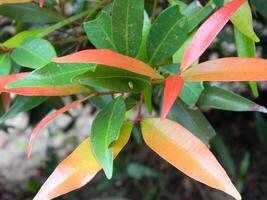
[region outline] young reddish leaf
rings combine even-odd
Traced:
[[[192,178],[209,186],[225,192],[238,200],[240,200],[241,196],[234,186],[224,170],[213,155],[205,144],[186,129],[179,124],[175,122],[166,119],[162,121],[157,118],[152,119],[146,119],[141,122],[142,130],[143,137],[147,145],[159,155],[175,167],[180,170],[184,173]]]
[[[57,58],[54,58],[53,62],[62,63],[92,63],[104,65],[117,68],[122,69],[133,72],[139,74],[154,78],[161,79],[162,77],[148,65],[144,63],[143,62],[127,56],[105,49],[91,49],[89,50],[84,50],[70,55]]]
[[[38,193],[33,200],[49,200],[84,186],[86,184],[101,170],[101,166],[94,157],[91,146],[91,139],[86,139],[77,149],[64,160],[60,163],[44,184]],[[120,138],[110,146],[114,148],[114,159],[121,150],[128,142],[133,125],[130,123],[126,123],[121,129],[120,134]]]
[[[40,0],[39,3],[41,8],[42,7],[44,6],[44,0]]]
[[[177,75],[170,75],[165,81],[165,85],[163,99],[163,107],[161,116],[161,120],[165,119],[178,96],[179,96],[180,93],[184,84],[184,80],[181,76]]]
[[[186,80],[191,81],[262,81],[267,80],[267,59],[255,58],[241,58],[230,57],[208,61],[197,65],[183,72],[181,76]]]
[[[28,144],[27,153],[28,158],[30,158],[31,153],[32,149],[32,146],[35,139],[43,127],[49,123],[51,121],[57,117],[61,114],[68,111],[69,110],[77,106],[88,99],[88,97],[85,97],[85,98],[78,100],[75,101],[70,104],[65,106],[42,119],[39,123],[33,130]]]
[[[88,89],[78,84],[74,84],[66,86],[46,87],[29,87],[11,88],[9,89],[5,87],[10,83],[20,79],[24,77],[30,73],[17,73],[19,74],[14,74],[1,77],[0,78],[0,92],[13,93],[26,96],[62,96],[76,94],[86,92],[88,92]]]
[[[198,30],[189,45],[183,57],[180,70],[183,71],[193,64],[202,54],[205,51],[228,21],[229,21],[232,16],[245,1],[246,0],[233,0],[218,10],[205,21]]]

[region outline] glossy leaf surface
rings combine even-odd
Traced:
[[[109,66],[112,67],[122,69],[133,72],[139,74],[154,78],[161,78],[161,76],[148,65],[144,63],[143,62],[127,56],[120,54],[114,52],[109,50],[104,49],[100,49],[96,50],[94,49],[90,49],[92,50],[86,50],[75,53],[67,56],[56,58],[54,60],[55,62],[60,63],[92,63]]]
[[[56,57],[57,55],[55,50],[53,46],[46,40],[40,38],[30,37],[26,39],[20,44],[20,45],[16,47],[14,51],[12,52],[11,57],[18,65],[29,68],[36,69],[44,66],[50,63],[52,59]]]
[[[87,35],[89,39],[96,48],[101,49],[101,48],[105,49],[109,49],[115,51],[117,49],[114,43],[112,36],[111,18],[110,15],[106,12],[102,11],[100,15],[94,20],[89,21],[84,23],[84,28]]]
[[[147,119],[143,120],[141,124],[142,128],[142,134],[145,141],[148,146],[159,155],[175,167],[184,173],[192,178],[205,184],[209,186],[217,189],[223,191],[228,194],[239,200],[242,198],[239,193],[234,186],[224,170],[213,155],[205,144],[186,129],[177,123],[166,119],[161,121],[159,118],[155,118],[153,119]]]
[[[87,72],[83,74],[76,76],[72,81],[77,82],[85,86],[92,87],[108,89],[113,91],[124,92],[140,92],[149,85],[150,85],[150,80],[148,77],[140,75],[127,71],[119,69],[106,67],[104,66],[97,66],[96,70],[93,72]]]
[[[112,13],[112,31],[114,42],[116,46],[119,53],[133,57],[135,57],[139,51],[142,39],[142,35],[144,15],[144,0],[114,0],[113,4]]]
[[[198,104],[199,106],[212,108],[217,109],[232,111],[255,111],[262,112],[266,113],[267,109],[255,103],[250,100],[232,92],[219,87],[211,86],[207,86],[201,95],[199,99]]]
[[[109,146],[119,138],[119,133],[125,119],[126,106],[123,97],[118,97],[101,110],[97,115],[93,122],[91,130],[91,134],[92,146],[93,152],[96,158],[101,164],[108,179],[112,178],[113,170],[113,165],[114,149]]]
[[[15,82],[25,77],[30,74],[28,73],[18,73],[20,74],[15,74],[2,77],[0,77],[0,92],[13,93],[26,96],[62,96],[87,92],[89,90],[85,88],[78,84],[72,84],[65,86],[52,86],[48,87],[32,86],[27,87],[11,88],[7,88],[7,86],[11,83]]]
[[[53,120],[60,115],[65,112],[66,112],[71,109],[77,106],[88,99],[88,97],[85,97],[85,98],[78,100],[75,101],[70,104],[65,106],[49,115],[42,119],[38,124],[33,130],[31,135],[30,138],[27,149],[27,155],[29,159],[31,154],[32,148],[32,146],[35,139],[38,135],[42,128],[48,124],[49,122]]]
[[[160,64],[166,59],[169,58],[176,52],[186,39],[187,35],[187,23],[186,19],[180,12],[180,8],[177,4],[163,11],[158,17],[152,25],[148,36],[147,45],[147,53],[149,60],[149,62],[152,66]]]
[[[181,65],[181,71],[183,71],[192,65],[202,54],[209,46],[221,30],[230,19],[235,12],[245,1],[243,0],[234,0],[227,4],[223,7],[218,10],[205,21],[198,30],[194,36],[183,58]]]
[[[184,79],[181,77],[177,75],[170,75],[165,81],[165,85],[163,97],[163,105],[162,110],[161,119],[165,119],[173,105],[180,93],[184,84]]]
[[[84,186],[86,184],[101,170],[101,166],[95,157],[92,151],[92,143],[90,139],[86,139],[80,146],[64,160],[60,163],[42,187],[38,193],[33,200],[49,200]],[[129,139],[132,128],[132,123],[125,123],[121,129],[119,139],[110,146],[114,149],[114,159],[125,145]]]
[[[183,72],[182,75],[187,81],[245,81],[262,81],[267,80],[267,60],[260,58],[241,58],[230,57],[226,58],[218,59],[201,63]]]

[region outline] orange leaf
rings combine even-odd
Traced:
[[[177,75],[170,75],[165,81],[164,95],[163,98],[163,107],[161,117],[161,119],[165,119],[172,107],[175,101],[179,95],[181,91],[184,84],[184,80],[181,76]]]
[[[84,50],[67,56],[56,58],[53,59],[54,62],[61,63],[92,63],[104,65],[117,68],[122,69],[133,72],[139,74],[154,78],[161,79],[162,77],[148,65],[144,63],[143,62],[127,56],[105,49],[91,49],[89,50]]]
[[[32,146],[35,139],[39,133],[42,128],[51,121],[57,117],[61,114],[68,111],[69,110],[77,106],[88,99],[88,97],[85,97],[85,98],[78,100],[75,101],[70,104],[65,106],[53,113],[49,115],[42,119],[39,123],[33,130],[28,144],[27,153],[28,158],[30,158],[31,153],[32,149]]]
[[[55,170],[44,184],[38,193],[33,200],[49,200],[84,186],[86,184],[101,170],[101,165],[97,162],[91,149],[91,139],[86,139],[80,146],[63,161],[59,164]],[[121,129],[120,138],[115,142],[111,145],[114,149],[115,158],[124,146],[125,146],[129,139],[132,128],[132,123],[126,123]]]
[[[232,16],[245,1],[246,0],[233,0],[218,10],[205,21],[200,27],[194,36],[187,49],[182,60],[181,66],[180,70],[183,71],[192,65],[202,54],[208,47],[212,42],[221,30],[230,19]]]
[[[262,81],[267,80],[267,60],[259,58],[241,58],[230,57],[226,58],[218,59],[201,63],[183,72],[181,76],[186,80],[191,81]]]
[[[0,92],[13,93],[26,96],[62,96],[76,94],[86,92],[88,92],[88,89],[78,84],[74,84],[66,86],[44,87],[39,87],[41,86],[35,87],[24,87],[7,89],[6,86],[10,83],[22,78],[29,74],[30,73],[20,73],[16,74],[10,75],[0,77]]]
[[[141,122],[142,130],[143,137],[147,145],[159,155],[175,167],[180,170],[184,173],[192,178],[205,184],[213,188],[223,191],[232,196],[238,200],[240,200],[241,196],[234,186],[224,170],[213,155],[205,144],[186,129],[177,123],[166,119],[162,121],[157,118],[152,119],[146,119]]]

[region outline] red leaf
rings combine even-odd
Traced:
[[[26,96],[62,96],[76,94],[86,92],[88,92],[88,89],[78,84],[74,84],[66,86],[46,87],[29,87],[13,88],[9,89],[5,87],[10,83],[22,78],[29,74],[30,73],[19,73],[17,74],[9,75],[1,77],[0,78],[0,92],[13,93]]]
[[[43,7],[44,3],[44,0],[41,0],[39,1],[40,7]]]
[[[162,77],[148,65],[144,63],[143,62],[127,56],[105,49],[91,49],[89,50],[85,50],[69,55],[63,57],[55,58],[53,60],[54,62],[61,63],[92,63],[104,65],[117,68],[122,69],[133,72],[139,74],[154,78],[161,79]]]
[[[230,19],[232,16],[245,1],[246,0],[233,0],[218,10],[210,17],[203,23],[196,33],[189,45],[183,57],[180,70],[183,71],[193,64],[202,54],[208,47],[212,42],[221,30]]]
[[[175,101],[179,95],[181,91],[184,84],[184,80],[181,76],[177,75],[170,75],[165,81],[165,86],[163,100],[163,107],[161,116],[161,120],[165,119],[169,112]]]
[[[42,119],[39,123],[34,129],[32,132],[28,145],[27,152],[28,158],[30,158],[32,147],[34,141],[41,129],[48,123],[54,119],[61,114],[75,107],[80,104],[84,101],[88,99],[88,97],[85,97],[85,98],[75,101],[68,105],[63,107],[55,112],[49,115]]]

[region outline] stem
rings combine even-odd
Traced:
[[[140,95],[139,107],[138,108],[137,115],[134,121],[135,124],[141,123],[140,122],[142,119],[142,107],[144,99],[144,95],[143,91]]]

